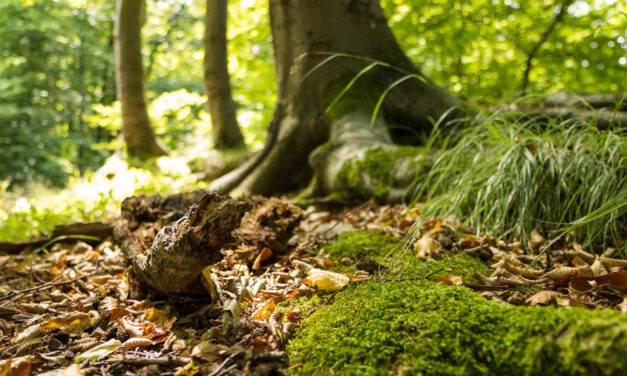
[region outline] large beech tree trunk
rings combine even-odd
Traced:
[[[166,155],[167,151],[158,141],[155,136],[148,117],[145,99],[144,80],[141,51],[141,22],[144,4],[144,0],[118,0],[116,11],[114,44],[116,69],[117,96],[121,103],[122,121],[122,132],[129,155],[144,157],[151,156]]]
[[[255,194],[270,194],[299,188],[313,175],[307,158],[315,148],[328,140],[331,123],[343,114],[333,117],[325,115],[325,110],[333,99],[338,83],[346,82],[371,63],[372,59],[392,65],[395,69],[377,66],[359,79],[373,89],[376,101],[378,96],[409,73],[419,77],[404,80],[390,90],[381,108],[382,122],[387,125],[402,126],[412,131],[429,132],[433,121],[445,115],[453,117],[458,113],[449,110],[459,104],[453,96],[424,77],[405,55],[388,26],[378,0],[270,0],[270,11],[275,57],[278,97],[274,118],[270,126],[264,150],[253,160],[214,182],[210,188],[223,192],[235,189],[234,193]],[[316,66],[329,57],[329,53],[339,53],[351,56],[336,57],[321,66]],[[345,114],[356,108],[346,108]],[[369,111],[373,112],[374,102]]]
[[[205,51],[204,60],[204,80],[205,88],[208,98],[208,106],[211,118],[214,141],[217,148],[228,148],[243,145],[244,141],[236,119],[235,105],[232,99],[227,59],[227,41],[226,37],[227,25],[227,0],[207,0],[206,6],[204,46]]]

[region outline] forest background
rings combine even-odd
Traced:
[[[228,27],[229,68],[239,124],[249,149],[221,153],[212,149],[211,126],[203,92],[203,62],[204,2],[187,0],[147,0],[142,32],[145,77],[152,127],[171,153],[147,164],[126,160],[123,150],[119,104],[115,100],[113,41],[115,4],[109,1],[57,0],[4,0],[0,6],[0,150],[0,240],[26,239],[61,222],[102,219],[116,213],[123,198],[139,192],[176,192],[184,188],[203,187],[213,178],[206,171],[226,169],[243,155],[262,146],[274,108],[276,96],[271,37],[266,3],[247,0],[229,2]],[[477,108],[490,109],[513,102],[537,102],[558,91],[612,93],[625,91],[627,80],[627,6],[622,0],[573,1],[564,17],[536,52],[532,52],[563,3],[554,1],[477,0],[473,1],[434,0],[430,1],[381,1],[390,25],[405,52],[428,77]],[[530,53],[535,54],[523,97],[524,72]]]

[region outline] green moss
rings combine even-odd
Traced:
[[[333,304],[325,308],[320,308],[303,322],[303,328],[289,341],[287,349],[292,364],[305,363],[292,374],[391,374],[404,369],[410,374],[456,375],[469,374],[619,374],[625,370],[627,359],[627,317],[617,312],[556,309],[549,307],[530,308],[505,306],[486,300],[469,289],[438,284],[428,281],[369,283],[350,287],[336,295]]]
[[[487,300],[465,287],[437,284],[429,280],[374,282],[350,286],[337,294],[318,295],[293,301],[286,309],[300,308],[305,314],[303,325],[288,342],[287,349],[291,364],[305,363],[291,374],[324,375],[328,374],[373,375],[401,373],[442,375],[489,374],[622,374],[627,366],[627,317],[615,311],[566,310],[549,307],[534,308],[506,306]],[[346,256],[356,259],[367,254],[387,266],[383,274],[390,279],[401,277],[439,276],[448,273],[461,276],[466,281],[471,281],[471,275],[476,271],[488,274],[488,265],[464,254],[446,253],[443,259],[424,262],[415,258],[411,251],[403,252],[400,239],[379,233],[358,231],[342,234],[336,242],[324,247],[334,260]]]
[[[338,260],[344,257],[349,257],[355,260],[367,255],[372,257],[379,256],[384,256],[395,250],[400,250],[402,244],[402,240],[389,235],[377,232],[361,231],[356,231],[352,232],[347,232],[340,234],[337,241],[324,246],[324,248],[331,258]]]
[[[366,198],[374,197],[384,201],[387,197],[391,187],[395,185],[395,177],[393,173],[400,160],[418,156],[421,152],[419,148],[407,146],[399,146],[393,149],[379,148],[374,148],[367,151],[362,159],[352,159],[345,162],[338,173],[337,179],[344,185],[345,192],[348,196]],[[368,189],[368,185],[374,186],[374,193]],[[366,175],[371,184],[364,184],[365,180]]]

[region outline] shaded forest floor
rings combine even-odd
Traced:
[[[297,374],[505,374],[623,374],[627,366],[627,299],[627,262],[613,258],[612,248],[597,256],[562,238],[546,239],[536,231],[528,244],[498,241],[487,236],[475,236],[462,226],[435,218],[420,218],[418,211],[400,206],[381,206],[372,201],[353,206],[323,200],[302,210],[283,199],[252,198],[253,208],[235,232],[239,240],[222,249],[222,260],[204,270],[198,282],[206,296],[160,296],[141,284],[114,238],[92,244],[62,240],[49,247],[1,256],[0,305],[0,375],[51,374],[204,374],[219,375],[292,373]],[[418,233],[407,235],[418,220]],[[138,222],[139,229],[152,224]]]

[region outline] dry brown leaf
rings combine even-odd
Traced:
[[[627,272],[614,272],[599,276],[578,276],[569,279],[569,287],[580,292],[584,292],[593,289],[595,284],[598,285],[606,285],[608,288],[619,291],[622,293],[627,293]]]
[[[544,237],[536,230],[535,229],[531,232],[528,247],[536,251],[540,250],[540,248],[544,245],[546,241]]]
[[[39,330],[46,333],[59,329],[61,332],[68,333],[79,333],[93,325],[92,317],[88,313],[78,312],[74,312],[53,318],[39,326]]]
[[[3,360],[0,360],[0,376],[8,376],[10,372],[11,368],[11,358]]]
[[[604,257],[600,257],[600,261],[603,263],[606,268],[619,267],[623,268],[627,268],[627,260],[620,259],[616,259]]]
[[[555,281],[563,281],[575,276],[585,274],[586,269],[590,270],[590,267],[574,267],[560,266],[545,273],[542,277],[548,279]]]
[[[85,374],[83,370],[81,370],[80,366],[76,364],[73,364],[65,368],[50,371],[43,373],[40,374],[40,376],[82,376]]]
[[[156,309],[158,308],[151,307],[147,310],[145,315],[145,319],[150,321],[156,324],[160,328],[165,331],[170,330],[173,324],[177,319],[175,316],[170,316],[169,311]]]
[[[13,358],[8,360],[9,371],[8,375],[13,376],[26,376],[30,375],[31,371],[31,365],[32,359],[30,355],[25,356]],[[0,370],[6,368],[6,364],[5,366],[0,366]]]
[[[137,323],[126,317],[121,317],[118,321],[119,326],[131,337],[143,337],[145,333],[144,332],[144,327]]]
[[[547,290],[543,290],[533,295],[526,300],[526,304],[531,306],[538,305],[548,305],[556,301],[557,297],[558,299],[562,295],[555,291]]]
[[[599,276],[605,274],[607,274],[607,270],[601,261],[599,257],[595,257],[595,259],[591,266],[591,271],[592,269],[593,276]]]
[[[267,320],[275,310],[275,305],[273,300],[269,299],[264,301],[258,305],[254,313],[252,314],[251,319],[256,320]]]
[[[489,286],[496,286],[498,283],[498,276],[494,276],[488,277],[478,272],[476,272],[471,276],[474,278],[479,281],[483,284]]]
[[[264,247],[257,256],[254,261],[252,267],[253,270],[257,270],[260,269],[261,265],[262,262],[267,260],[271,258],[273,254],[270,248],[266,247]]]
[[[314,286],[325,292],[331,292],[338,291],[347,286],[350,282],[350,278],[342,274],[315,268],[313,268],[308,272],[308,276],[302,281],[310,286]]]
[[[452,275],[448,273],[440,277],[436,278],[436,283],[439,282],[449,285],[461,285],[463,284],[462,277],[460,276]]]
[[[573,241],[572,245],[574,250],[574,254],[585,261],[589,264],[593,263],[595,259],[595,255],[589,253],[583,250],[583,247],[579,244]]]
[[[130,349],[147,347],[152,345],[155,343],[151,340],[146,338],[140,337],[132,337],[134,338],[130,338],[123,343],[122,346],[125,350],[129,350]]]
[[[416,256],[420,259],[430,259],[431,257],[437,250],[442,248],[439,242],[433,238],[428,234],[424,234],[416,243],[414,247],[414,251]]]
[[[191,356],[195,358],[203,360],[210,363],[216,363],[220,358],[219,352],[224,349],[218,344],[212,343],[208,341],[202,341],[192,349]]]
[[[541,270],[535,269],[515,263],[511,262],[511,258],[503,258],[500,262],[502,267],[506,270],[515,275],[519,275],[525,277],[525,278],[536,279],[540,278],[545,273]],[[515,259],[519,262],[521,261]]]

